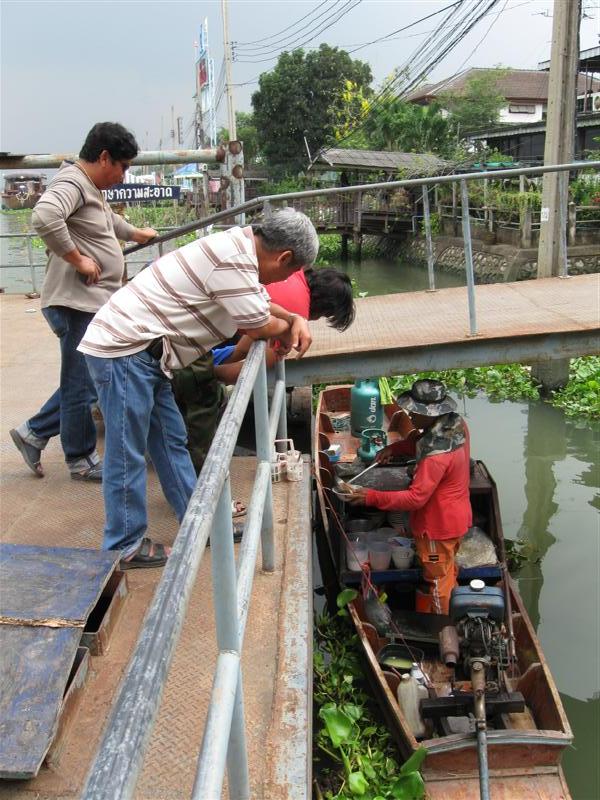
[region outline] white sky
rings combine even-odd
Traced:
[[[77,151],[90,127],[97,121],[115,120],[133,130],[142,149],[158,149],[162,123],[163,148],[170,148],[171,105],[184,120],[184,131],[189,129],[193,114],[194,74],[194,45],[202,18],[207,17],[215,71],[218,75],[223,53],[220,3],[177,0],[102,0],[0,0],[1,49],[0,54],[0,149],[9,152],[38,153]],[[467,66],[508,66],[531,69],[550,56],[552,0],[501,0],[495,11],[475,28],[429,77],[437,81]],[[451,0],[364,0],[304,49],[323,43],[344,47],[375,39],[448,5]],[[274,35],[319,6],[319,1],[280,0],[276,1],[229,0],[230,39],[239,42],[248,42]],[[362,48],[352,56],[370,62],[376,84],[410,56],[424,38],[413,34],[428,32],[437,22],[436,17],[396,39]],[[584,0],[588,17],[581,22],[581,49],[597,46],[600,29],[600,0]],[[276,64],[276,55],[269,63],[233,63],[233,81],[240,84],[253,79]],[[258,85],[254,84],[235,88],[236,109],[250,110],[250,96]],[[326,17],[344,4],[329,0],[320,10]],[[225,102],[221,103],[219,123],[225,122]]]

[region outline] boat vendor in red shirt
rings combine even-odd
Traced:
[[[472,524],[472,514],[469,491],[470,479],[470,458],[469,435],[465,421],[455,412],[456,402],[448,396],[444,384],[440,381],[426,379],[416,381],[410,390],[396,398],[396,402],[409,416],[418,433],[387,446],[377,454],[377,460],[383,464],[395,455],[416,455],[416,469],[410,486],[406,490],[386,492],[354,487],[350,502],[354,504],[363,504],[387,511],[410,511],[410,527],[415,540],[417,554],[422,564],[425,586],[417,595],[416,611],[447,615],[451,591],[456,585],[457,567],[455,563],[455,556],[462,538]]]

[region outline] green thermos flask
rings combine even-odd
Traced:
[[[351,431],[353,436],[360,437],[363,430],[367,428],[382,428],[383,410],[380,398],[379,383],[377,379],[357,380],[351,390]]]

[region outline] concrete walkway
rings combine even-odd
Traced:
[[[258,563],[244,646],[243,675],[252,797],[267,800],[310,797],[310,744],[312,620],[309,469],[306,463],[304,482],[274,485],[277,559],[275,573],[263,574]],[[58,371],[58,344],[41,315],[39,301],[4,295],[0,299],[1,366],[0,407],[0,458],[2,489],[0,516],[2,541],[14,543],[99,548],[104,515],[100,487],[72,481],[65,467],[59,442],[53,440],[42,455],[46,476],[39,480],[25,466],[7,431],[37,411],[56,386]],[[204,556],[136,790],[138,800],[173,800],[190,797],[212,681],[216,652],[210,569],[210,549]],[[45,768],[30,782],[0,782],[0,798],[14,800],[79,797],[119,682],[134,647],[144,615],[160,575],[160,569],[128,572],[129,594],[106,655],[93,657],[83,699],[69,728],[59,764],[51,769]],[[160,490],[155,474],[150,470],[148,491],[149,533],[164,544],[173,543],[178,525]],[[231,468],[233,497],[248,503],[254,471],[254,458],[235,458]]]

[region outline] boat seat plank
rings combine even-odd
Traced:
[[[55,735],[62,700],[81,636],[81,629],[77,627],[53,628],[44,626],[0,625],[0,779],[27,779],[36,775]]]
[[[88,549],[39,547],[2,543],[0,547],[0,583],[2,590],[0,622],[14,624],[61,626],[83,626],[119,559],[118,551],[103,551]]]

